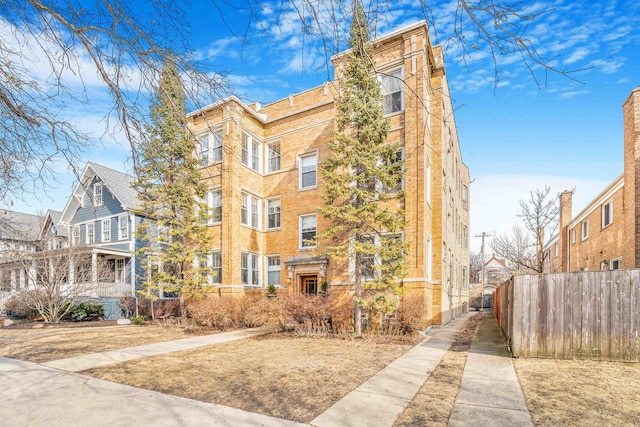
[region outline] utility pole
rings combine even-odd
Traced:
[[[481,304],[480,311],[483,312],[484,310],[484,298],[485,276],[485,264],[484,255],[485,241],[485,237],[489,237],[492,235],[485,233],[487,232],[483,232],[479,235],[474,236],[477,237],[482,237],[481,254],[481,258],[482,266],[481,273],[482,277],[481,284]]]

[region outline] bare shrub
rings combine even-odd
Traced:
[[[16,317],[26,317],[31,316],[32,312],[29,306],[28,302],[23,293],[19,293],[9,298],[5,303],[5,309],[7,313],[11,316]]]
[[[133,297],[120,297],[118,304],[121,310],[121,311],[125,318],[130,318],[134,316],[136,312],[136,299]]]
[[[281,330],[288,329],[292,330],[299,335],[324,335],[332,333],[337,334],[349,332],[353,330],[353,302],[348,294],[337,293],[327,296],[290,295],[278,300],[280,308],[279,314]]]
[[[200,299],[189,300],[187,303],[187,312],[191,318],[192,322],[200,326],[205,326],[221,330],[225,330],[229,328],[245,327],[243,308],[243,302],[244,298],[225,296],[220,297],[211,295]]]
[[[248,327],[256,327],[265,326],[277,329],[282,329],[284,314],[282,304],[278,304],[278,299],[271,299],[260,297],[251,296],[243,298],[244,325]]]
[[[396,318],[397,326],[402,334],[413,334],[426,328],[427,324],[427,320],[425,314],[425,306],[424,297],[421,295],[410,294],[403,296],[402,300],[396,314]]]

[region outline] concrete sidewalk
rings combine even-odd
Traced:
[[[442,328],[431,329],[426,340],[408,351],[321,414],[310,423],[314,426],[322,427],[361,426],[374,426],[379,427],[392,426],[399,414],[403,411],[438,364],[451,345],[456,335],[464,326],[472,313],[467,313]]]
[[[41,364],[52,368],[73,372],[79,372],[84,370],[146,357],[158,355],[176,351],[186,350],[209,345],[233,341],[267,333],[270,330],[266,328],[253,328],[209,335],[199,336],[177,340],[125,348],[123,349],[95,353],[51,361]]]
[[[0,402],[0,425],[23,426],[62,427],[82,425],[89,425],[97,427],[138,425],[162,427],[185,426],[253,426],[292,427],[305,425],[296,422],[244,411],[226,406],[206,403],[105,381],[51,368],[33,363],[0,357],[0,388],[2,395]]]
[[[494,313],[490,311],[484,313],[481,321],[478,326],[466,363],[457,398],[449,420],[449,426],[453,427],[477,425],[488,426],[533,426],[530,415],[505,342],[500,332]]]

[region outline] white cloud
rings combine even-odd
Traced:
[[[559,95],[560,97],[565,98],[570,98],[581,95],[586,95],[590,93],[590,91],[588,90],[584,90],[580,91],[571,91],[565,92]]]
[[[571,54],[568,58],[564,59],[563,63],[567,64],[571,64],[581,60],[585,58],[588,55],[592,54],[593,52],[585,47],[579,47],[571,53]]]

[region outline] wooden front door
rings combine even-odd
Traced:
[[[318,278],[317,274],[312,276],[301,276],[301,293],[309,295],[316,295],[318,292]]]

